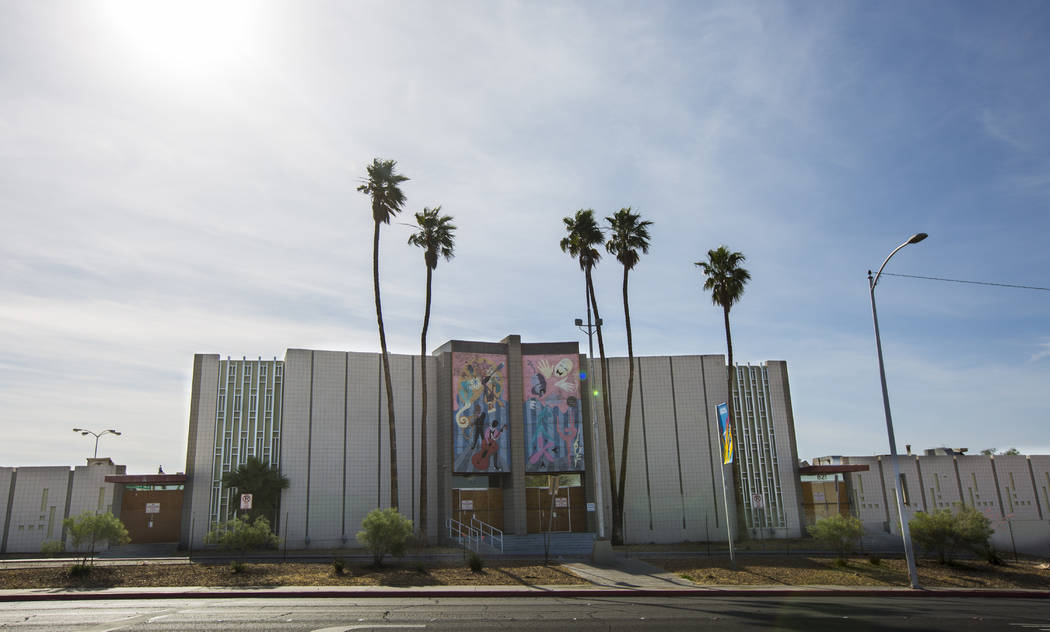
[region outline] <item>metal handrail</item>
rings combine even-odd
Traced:
[[[499,529],[480,520],[474,516],[471,517],[471,527],[478,530],[481,534],[482,542],[485,536],[489,535],[489,545],[494,548],[498,548],[501,553],[504,551],[503,542],[503,532]]]

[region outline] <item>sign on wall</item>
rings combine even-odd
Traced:
[[[497,354],[482,354],[454,352],[452,356],[453,446],[454,472],[458,474],[510,472],[510,460],[508,422],[506,356]]]
[[[579,397],[580,383],[578,355],[574,354],[523,355],[522,366],[524,403],[526,472],[571,472],[584,470],[583,427]]]
[[[145,513],[150,514],[160,514],[160,503],[146,503],[145,508]]]
[[[252,509],[253,494],[240,494],[240,510],[248,510]]]

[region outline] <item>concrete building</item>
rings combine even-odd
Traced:
[[[0,525],[3,529],[0,539],[0,553],[38,552],[45,541],[62,541],[70,549],[63,526],[63,519],[76,516],[86,511],[109,512],[120,515],[120,491],[117,485],[106,481],[107,476],[124,474],[126,466],[113,464],[109,458],[91,458],[85,466],[23,467],[0,467]]]
[[[928,450],[926,455],[898,455],[905,513],[932,512],[962,504],[973,507],[988,517],[995,531],[991,543],[1000,550],[1045,554],[1050,552],[1050,462],[1049,455],[966,455],[959,451]],[[814,465],[867,466],[865,470],[845,472],[841,475],[853,514],[860,518],[867,534],[886,533],[900,535],[892,463],[889,455],[820,457],[813,460]]]
[[[498,342],[450,341],[423,359],[427,367],[428,538],[439,542],[447,533],[448,520],[480,519],[513,536],[552,530],[596,535],[600,507],[608,525],[612,516],[601,400],[590,394],[602,380],[597,361],[591,371],[576,342],[524,343],[516,335]],[[210,525],[229,518],[233,504],[222,478],[252,455],[277,466],[290,482],[274,519],[289,548],[353,547],[360,522],[371,509],[390,505],[389,436],[381,354],[290,349],[283,360],[234,360],[200,353],[194,357],[182,544],[200,547]],[[725,360],[722,355],[638,357],[628,453],[626,537],[629,542],[669,542],[726,539],[727,510],[723,501],[715,406],[726,400]],[[762,366],[737,366],[736,416],[738,423],[746,526],[764,537],[789,537],[801,534],[799,477],[786,364],[770,361]],[[422,389],[419,356],[390,355],[395,408],[399,510],[418,524]],[[615,466],[618,471],[629,359],[611,358],[610,365]],[[549,476],[558,475],[559,487],[553,498],[549,491]],[[592,438],[592,403],[599,433]]]

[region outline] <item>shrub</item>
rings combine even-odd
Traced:
[[[69,569],[69,576],[76,578],[89,576],[92,570],[92,566],[85,563],[74,563]]]
[[[869,556],[868,560],[870,564],[874,566],[878,566],[881,565],[881,558],[878,556],[873,554]]]
[[[357,540],[373,552],[374,566],[381,566],[386,554],[402,556],[413,535],[413,522],[400,514],[395,508],[372,510],[365,518],[362,523],[362,530],[357,533]]]
[[[484,566],[484,561],[478,553],[472,551],[469,558],[469,564],[470,570],[474,573],[481,573]]]
[[[216,544],[225,550],[239,552],[242,557],[250,550],[256,550],[268,548],[276,548],[278,544],[278,538],[271,530],[268,520],[262,516],[251,521],[244,515],[220,525],[216,525],[207,535],[205,541],[210,544]]]
[[[985,554],[989,547],[989,541],[992,531],[988,518],[972,507],[957,504],[955,513],[947,509],[938,510],[931,513],[919,512],[912,519],[909,524],[913,539],[926,551],[935,553],[940,563],[950,563],[958,548],[969,549],[978,555]]]
[[[230,563],[230,567],[231,573],[235,574],[239,574],[245,571],[247,565],[242,561],[236,560]]]
[[[344,574],[345,570],[345,561],[339,558],[335,558],[337,559],[333,559],[332,564],[333,571],[335,574],[340,576]]]
[[[88,511],[64,520],[63,525],[66,529],[74,548],[83,553],[81,564],[87,564],[88,559],[94,555],[97,544],[107,542],[112,545],[120,545],[129,542],[130,538],[124,525],[117,517],[110,513],[97,513]],[[80,551],[86,545],[86,550]]]
[[[64,551],[64,545],[63,541],[53,540],[42,542],[41,549],[41,553],[47,556],[52,557],[59,555]]]
[[[839,560],[843,560],[851,546],[860,536],[862,532],[862,526],[858,518],[851,516],[837,515],[821,519],[814,525],[807,527],[807,531],[816,539],[833,547],[837,554]]]

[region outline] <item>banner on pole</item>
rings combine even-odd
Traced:
[[[723,464],[732,464],[734,456],[734,444],[731,429],[728,418],[728,407],[726,403],[716,405],[722,449]]]

